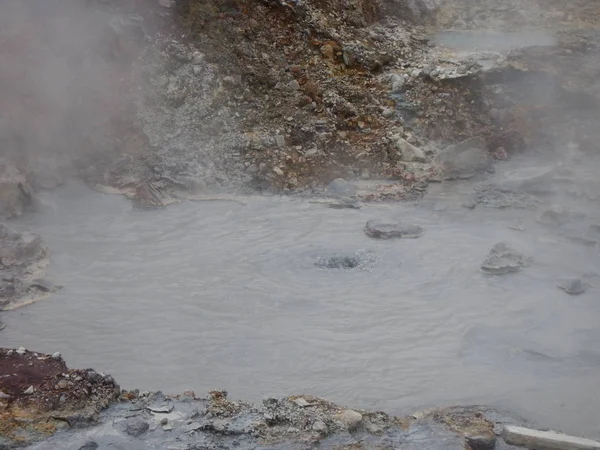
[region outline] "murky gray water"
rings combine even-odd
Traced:
[[[90,367],[113,374],[123,387],[176,392],[191,388],[200,393],[212,388],[227,388],[233,397],[251,400],[294,393],[311,393],[348,405],[400,412],[423,406],[463,403],[495,403],[527,415],[543,425],[593,437],[600,437],[600,301],[597,287],[576,298],[556,288],[560,278],[599,270],[598,248],[579,245],[536,223],[534,211],[519,209],[462,208],[454,186],[470,190],[471,182],[437,185],[432,195],[420,204],[374,205],[357,210],[335,210],[300,199],[260,197],[242,199],[244,204],[226,201],[185,203],[154,211],[135,211],[125,198],[98,194],[75,184],[44,195],[42,210],[12,225],[32,229],[43,236],[52,250],[51,276],[66,288],[46,300],[2,316],[8,327],[0,334],[3,346],[25,347],[46,352],[61,351],[71,367]],[[484,276],[477,270],[493,244],[504,240],[536,260],[522,272],[501,277]],[[368,219],[410,221],[426,228],[420,239],[379,241],[368,238],[361,230]],[[355,269],[321,269],[313,263],[329,254],[348,255],[367,255],[367,262]]]

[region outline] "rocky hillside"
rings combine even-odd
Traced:
[[[316,193],[334,179],[389,179],[393,186],[365,195],[365,199],[412,198],[423,193],[426,182],[438,176],[434,158],[446,146],[480,135],[490,155],[501,159],[528,148],[561,148],[570,143],[594,151],[597,110],[598,33],[593,27],[599,10],[594,1],[556,2],[525,0],[470,2],[423,0],[283,0],[162,0],[158,2],[91,0],[84,5],[70,0],[55,0],[42,11],[34,2],[5,2],[0,43],[0,96],[10,107],[2,111],[0,134],[4,172],[0,188],[3,216],[21,213],[32,201],[34,190],[53,187],[74,175],[105,191],[123,193],[148,205],[163,205],[183,196],[258,189]],[[432,36],[437,29],[511,30],[546,26],[555,40],[552,45],[534,45],[520,51],[460,51],[439,45]]]

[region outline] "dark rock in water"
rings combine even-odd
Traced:
[[[339,178],[334,180],[328,185],[327,190],[327,194],[334,197],[349,198],[356,196],[356,187],[352,184],[341,178]]]
[[[0,321],[0,331],[4,329],[6,326],[6,324],[4,322]]]
[[[424,234],[424,229],[417,225],[404,225],[397,223],[383,223],[372,221],[368,221],[364,230],[367,235],[374,238],[384,239],[397,238],[418,238]]]
[[[331,257],[319,258],[315,263],[315,265],[322,268],[335,269],[351,269],[359,267],[360,262],[358,258],[354,256],[333,256]]]
[[[519,271],[523,268],[529,266],[532,262],[531,258],[524,255],[505,243],[497,243],[491,250],[488,256],[481,266],[481,269],[484,273],[496,275],[501,275]]]
[[[453,145],[449,146],[444,149],[433,159],[432,164],[438,172],[441,178],[445,180],[456,179],[467,179],[472,177],[477,174],[489,171],[492,166],[493,161],[489,155],[487,146],[484,139],[480,137],[474,137]]]
[[[558,285],[559,288],[563,290],[567,293],[571,295],[579,295],[585,293],[590,286],[589,284],[582,281],[581,279],[577,278],[578,279],[569,280]]]
[[[132,418],[127,420],[125,424],[125,431],[128,435],[136,437],[140,436],[148,431],[149,425],[145,420],[138,418]]]
[[[95,450],[98,448],[98,444],[96,442],[92,441],[89,441],[79,448],[79,450]]]

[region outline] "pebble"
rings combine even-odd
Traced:
[[[298,81],[297,80],[293,80],[289,83],[289,87],[293,90],[298,90],[300,89],[300,85]]]
[[[19,355],[23,355],[25,354],[27,350],[23,347],[21,347],[15,352]]]
[[[29,386],[25,391],[23,391],[24,394],[29,395],[30,395],[34,393],[34,388],[33,386]]]
[[[98,448],[98,444],[96,442],[92,441],[87,441],[78,449],[81,450],[95,450]]]
[[[388,118],[388,119],[394,117],[395,113],[396,112],[394,108],[385,108],[382,113],[383,117]]]
[[[284,174],[283,170],[279,167],[274,167],[273,172],[274,172],[279,176],[283,176]]]
[[[11,398],[11,396],[7,394],[3,393],[5,392],[0,391],[0,399],[6,399]]]
[[[193,71],[194,75],[200,75],[202,72],[202,67],[198,65],[194,65],[193,67]]]
[[[173,425],[169,422],[168,422],[162,426],[163,430],[167,431],[171,431],[173,429]]]
[[[337,419],[350,431],[356,429],[362,421],[362,415],[356,411],[348,409],[344,411],[337,415]]]
[[[197,65],[201,64],[204,60],[205,56],[200,52],[194,52],[192,56],[192,64]]]
[[[62,356],[60,352],[55,352],[51,355],[52,359],[59,360],[60,360]]]

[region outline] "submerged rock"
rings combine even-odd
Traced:
[[[530,265],[532,261],[532,259],[519,252],[506,243],[499,243],[494,245],[486,259],[481,266],[482,272],[495,275],[501,275],[520,271],[521,269]]]
[[[397,238],[417,238],[423,235],[424,231],[423,227],[416,225],[405,225],[397,223],[387,223],[372,221],[373,220],[367,222],[364,230],[367,235],[374,238],[384,239]]]
[[[578,278],[570,280],[566,281],[558,285],[559,288],[563,290],[567,293],[571,295],[580,295],[586,292],[591,285],[587,283]]]
[[[319,258],[315,263],[315,265],[322,268],[335,269],[352,269],[358,267],[360,263],[357,257],[353,256],[333,256],[331,257]]]
[[[456,179],[467,179],[472,177],[479,173],[489,171],[492,167],[493,159],[489,156],[487,146],[483,138],[479,137],[473,137],[457,144],[451,145],[445,148],[433,159],[432,164],[436,169],[441,179],[445,180]]]

